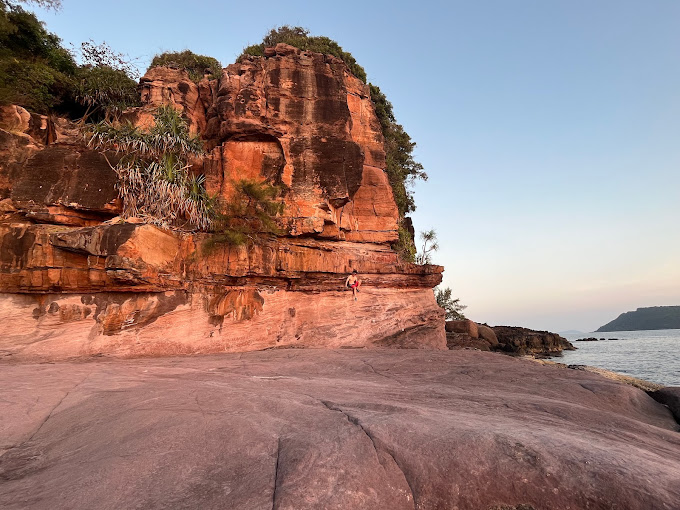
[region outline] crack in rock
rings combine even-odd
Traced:
[[[272,497],[272,510],[275,510],[276,508],[277,489],[279,484],[279,463],[281,448],[281,440],[280,436],[277,440],[277,447],[275,463],[274,482]]]
[[[387,454],[392,460],[401,473],[409,489],[410,495],[409,493],[410,499],[413,503],[414,508],[418,507],[416,500],[415,492],[411,483],[404,470],[391,452],[385,448],[378,445],[370,432],[363,426],[358,418],[345,411],[334,403],[322,400],[318,401],[329,410],[342,413],[348,421],[350,423],[360,429],[370,441],[373,447],[380,465],[385,469],[383,463],[380,458],[379,452]]]

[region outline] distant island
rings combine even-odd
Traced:
[[[597,329],[597,332],[626,331],[649,330],[672,329],[680,329],[680,306],[659,306],[655,307],[639,308],[637,310],[624,313],[614,320]]]

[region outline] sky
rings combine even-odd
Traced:
[[[646,306],[680,305],[680,2],[673,0],[517,0],[323,2],[279,1],[238,2],[197,0],[193,2],[64,0],[60,12],[33,10],[68,45],[92,39],[135,58],[142,71],[156,53],[187,49],[217,58],[225,66],[233,62],[245,46],[259,42],[272,26],[298,25],[334,39],[366,69],[369,81],[379,86],[393,104],[396,117],[417,144],[415,154],[430,178],[414,187],[417,209],[413,216],[416,231],[436,230],[440,246],[432,261],[445,267],[443,284],[466,305],[469,319],[493,325],[517,325],[536,329],[592,331],[626,311]]]

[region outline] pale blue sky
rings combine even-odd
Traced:
[[[514,0],[326,2],[115,1],[65,0],[61,13],[38,13],[51,30],[73,45],[90,38],[140,59],[142,68],[158,51],[186,49],[213,56],[227,66],[246,45],[258,42],[272,26],[286,24],[306,26],[314,35],[328,35],[350,51],[393,103],[397,117],[418,144],[417,155],[431,179],[416,186],[416,230],[435,228],[442,247],[433,259],[446,267],[444,282],[468,306],[467,315],[475,321],[554,330],[593,330],[625,311],[641,306],[680,305],[680,1],[672,0]]]

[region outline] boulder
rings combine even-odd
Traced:
[[[676,419],[680,424],[680,387],[666,387],[658,390],[649,392],[649,395],[658,402],[668,407]]]
[[[447,332],[461,333],[467,335],[472,338],[478,338],[479,336],[478,327],[476,323],[470,320],[464,319],[466,320],[454,320],[446,321],[445,328]]]
[[[480,338],[486,340],[491,346],[495,346],[499,343],[496,335],[492,328],[485,325],[477,324],[478,333]]]
[[[300,54],[301,50],[291,45],[283,43],[277,43],[274,49],[275,53],[280,56],[287,57],[296,55]]]

